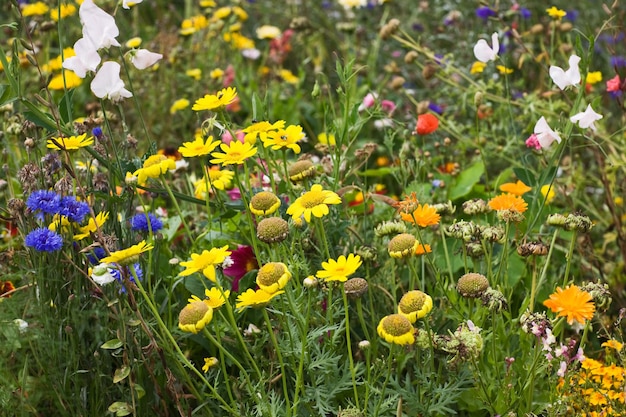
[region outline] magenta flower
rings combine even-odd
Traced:
[[[232,251],[229,257],[232,263],[231,265],[223,269],[223,273],[227,276],[233,278],[232,285],[232,292],[239,292],[239,282],[241,278],[249,272],[259,268],[258,262],[254,254],[252,246],[243,245],[239,245],[237,249]]]

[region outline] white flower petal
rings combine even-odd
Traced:
[[[600,114],[595,112],[591,106],[592,105],[588,105],[585,111],[577,114],[571,117],[570,120],[573,123],[578,123],[579,127],[583,129],[590,128],[594,131],[596,131],[595,121],[602,119],[604,117]]]
[[[74,51],[76,55],[68,58],[64,60],[62,66],[67,69],[74,71],[80,78],[85,78],[87,70],[95,72],[101,60],[96,48],[91,43],[87,38],[80,38],[74,45]]]
[[[132,55],[131,61],[137,69],[142,70],[151,66],[163,58],[162,54],[152,52],[146,49],[140,49],[135,51],[133,57]]]
[[[88,39],[94,45],[96,49],[107,48],[111,46],[121,46],[115,38],[119,35],[119,30],[116,25],[114,18],[94,4],[92,0],[84,0],[79,9],[79,14],[81,22],[83,26],[83,37]]]
[[[476,59],[484,63],[491,61],[496,59],[499,51],[499,44],[498,37],[497,33],[493,33],[492,38],[492,47],[489,46],[487,42],[483,39],[478,40],[473,49]]]
[[[580,83],[581,77],[578,65],[581,59],[574,54],[569,59],[570,68],[566,71],[559,67],[555,66],[550,66],[549,71],[550,76],[554,83],[562,90],[563,90],[569,86],[576,86]]]
[[[93,93],[100,98],[107,98],[113,101],[118,101],[124,98],[132,97],[132,93],[124,88],[124,83],[119,76],[120,72],[120,66],[117,62],[107,61],[101,67],[92,81],[90,86]]]

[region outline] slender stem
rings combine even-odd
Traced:
[[[372,417],[377,417],[379,414],[380,408],[382,404],[387,385],[391,374],[392,368],[392,363],[394,344],[390,344],[389,353],[387,360],[387,373],[382,388],[379,399]]]
[[[184,217],[183,213],[180,208],[178,201],[174,196],[170,187],[167,181],[161,175],[161,182],[166,190],[179,215],[179,216],[184,227],[190,242],[193,242],[193,240],[191,232]]]
[[[279,363],[280,367],[283,392],[288,412],[287,416],[291,416],[292,414],[291,404],[289,398],[289,393],[287,385],[287,377],[286,370],[283,359],[282,354],[272,327],[270,319],[266,309],[264,307],[262,310],[263,314],[266,324],[268,332],[277,356]]]
[[[349,306],[346,292],[342,291],[343,300],[345,316],[346,324],[345,323],[346,335],[346,341],[348,352],[349,362],[351,373],[354,394],[354,398],[357,408],[359,408],[359,401],[354,362],[352,351],[351,336],[350,328],[349,311]]]
[[[569,279],[570,268],[571,270],[572,259],[574,248],[576,242],[577,234],[576,230],[573,230],[567,255],[566,260],[566,267],[564,275],[563,283],[562,285],[564,289],[567,284]]]

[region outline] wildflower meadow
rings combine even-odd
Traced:
[[[624,324],[626,312],[626,3],[622,1],[529,1],[284,0],[5,0],[0,4],[0,416],[234,416],[239,417],[626,416],[626,358]]]

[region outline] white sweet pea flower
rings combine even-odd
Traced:
[[[476,58],[479,61],[486,63],[490,61],[496,60],[499,50],[499,42],[497,33],[492,33],[492,47],[490,47],[485,39],[480,39],[475,45],[473,50]]]
[[[124,9],[129,9],[133,6],[137,4],[142,3],[143,0],[123,0],[123,4],[122,5]]]
[[[91,277],[98,285],[103,286],[112,282],[116,280],[115,276],[112,273],[114,269],[110,268],[111,264],[105,263],[101,263],[94,267],[92,271]]]
[[[162,54],[152,52],[146,49],[141,49],[131,52],[131,62],[137,69],[142,70],[151,66],[163,58]]]
[[[594,122],[603,118],[603,116],[597,113],[592,109],[591,105],[588,105],[585,111],[577,114],[571,117],[570,119],[572,123],[578,123],[579,127],[583,129],[590,128],[595,132],[597,129]]]
[[[561,142],[561,138],[555,131],[551,129],[544,117],[542,116],[537,122],[534,128],[534,133],[542,149],[548,149],[555,140],[559,143]]]
[[[99,98],[107,98],[113,101],[119,101],[123,98],[127,98],[132,97],[132,93],[124,88],[124,83],[120,77],[120,66],[117,62],[107,61],[100,68],[92,81],[90,86],[93,93]]]
[[[13,321],[16,326],[17,326],[20,333],[25,333],[29,325],[28,322],[18,318]]]
[[[76,55],[65,59],[62,64],[63,68],[74,71],[79,78],[85,78],[87,70],[95,72],[98,65],[101,63],[101,58],[96,49],[87,38],[80,38],[74,45],[73,49],[74,49]]]
[[[88,39],[92,43],[96,50],[103,48],[108,48],[111,46],[121,46],[115,38],[119,35],[119,30],[116,25],[114,18],[94,4],[92,0],[84,0],[79,9],[79,14],[83,29],[83,37]]]
[[[570,68],[566,71],[559,67],[555,66],[550,66],[549,71],[550,77],[559,88],[563,91],[568,85],[577,86],[581,81],[581,76],[578,65],[581,59],[581,58],[574,54],[569,58]]]

